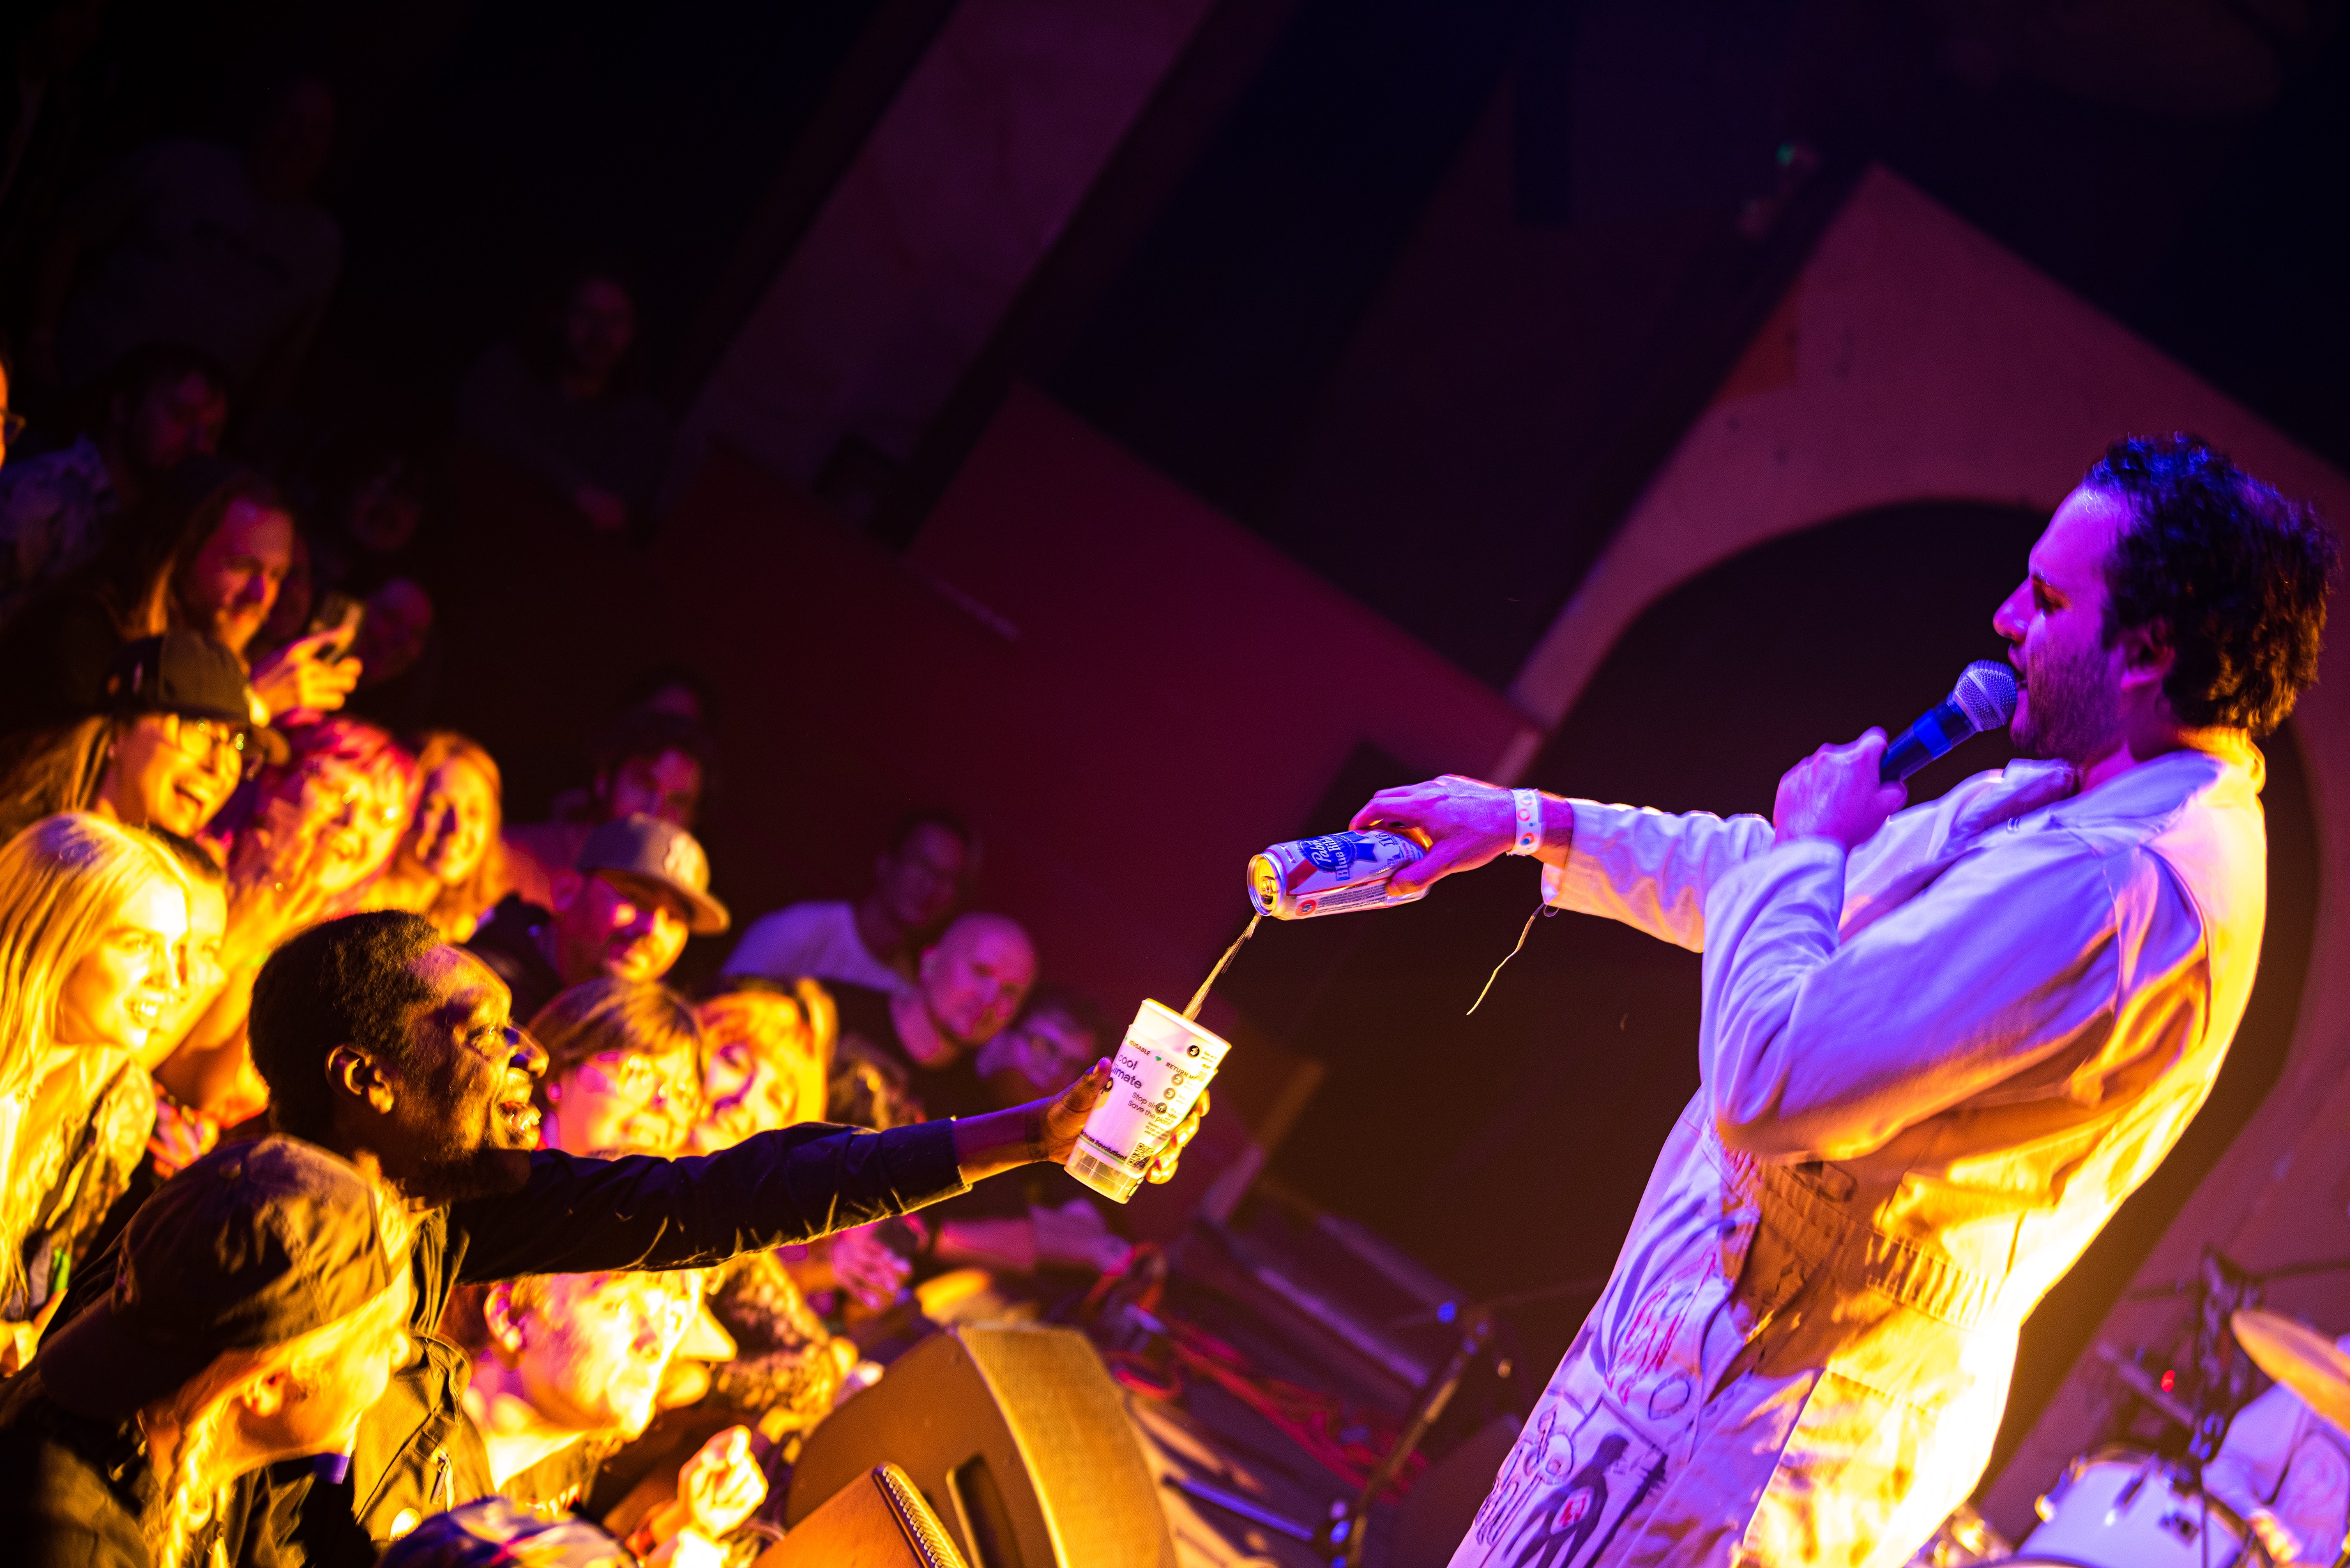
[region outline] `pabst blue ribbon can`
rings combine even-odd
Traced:
[[[1349,831],[1271,846],[1249,862],[1248,877],[1251,898],[1261,913],[1283,919],[1295,919],[1353,910],[1386,908],[1419,899],[1428,889],[1393,895],[1388,885],[1397,870],[1422,857],[1425,851],[1406,836],[1383,831]]]

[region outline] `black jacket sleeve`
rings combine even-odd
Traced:
[[[449,1237],[460,1283],[536,1274],[710,1266],[743,1252],[806,1241],[900,1213],[966,1190],[954,1153],[951,1122],[932,1121],[878,1133],[814,1123],[761,1134],[717,1154],[671,1160],[642,1156],[599,1161],[546,1150],[533,1154],[527,1180],[520,1192],[469,1200],[449,1210]]]

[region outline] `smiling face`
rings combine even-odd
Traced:
[[[974,914],[963,916],[948,928],[937,945],[922,953],[920,973],[920,994],[934,1023],[945,1036],[964,1045],[977,1045],[993,1037],[1017,1014],[1035,978],[1038,964],[1033,945],[1019,925],[1000,916]]]
[[[689,934],[688,913],[681,898],[640,878],[601,870],[586,877],[558,912],[556,922],[556,964],[567,986],[602,976],[645,981],[660,980],[675,964]]]
[[[709,1064],[704,1077],[705,1110],[691,1130],[691,1147],[704,1154],[730,1147],[754,1134],[823,1116],[824,1084],[804,1014],[793,998],[746,991],[720,996],[700,1005],[695,1013],[704,1032]]]
[[[62,1045],[139,1051],[146,1045],[179,985],[180,956],[189,932],[188,903],[179,883],[157,877],[147,879],[128,898],[97,939],[68,970],[58,992],[56,1040]]]
[[[463,884],[475,874],[490,846],[499,803],[478,767],[454,755],[440,764],[426,779],[411,826],[402,846],[403,858],[446,887]]]
[[[128,826],[158,826],[188,837],[199,834],[222,806],[238,782],[244,763],[233,727],[217,721],[150,712],[120,725],[112,742],[110,759],[98,786],[98,805]]]
[[[1996,610],[1993,628],[2011,644],[2010,659],[2019,672],[2020,698],[2009,732],[2023,754],[2085,764],[2110,753],[2122,740],[2121,685],[2126,650],[2104,639],[2108,594],[2106,571],[2116,541],[2129,520],[2128,505],[2121,497],[2083,487],[2066,496],[2030,554],[2028,576]]]
[[[701,1106],[695,1052],[689,1042],[660,1056],[614,1051],[589,1056],[547,1086],[546,1095],[556,1112],[546,1131],[549,1146],[577,1156],[595,1156],[623,1150],[671,1152],[681,1149]]]
[[[345,891],[382,865],[390,853],[408,818],[405,792],[399,770],[387,766],[365,770],[336,758],[322,756],[310,759],[303,767],[296,794],[300,819],[320,832],[320,857],[314,881],[319,892],[330,895]]]
[[[230,503],[220,524],[181,572],[176,586],[180,603],[191,625],[241,657],[268,617],[294,558],[295,533],[292,517],[285,511],[241,497]]]
[[[442,1202],[495,1189],[514,1172],[510,1153],[537,1147],[540,1123],[533,1091],[547,1063],[544,1051],[510,1020],[511,997],[504,984],[473,955],[456,947],[440,946],[417,960],[418,971],[434,995],[410,1023],[411,1068],[400,1074],[400,1092],[393,1102],[391,1146],[380,1150],[386,1173],[414,1199]]]

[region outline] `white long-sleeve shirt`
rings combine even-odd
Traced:
[[[2202,1473],[2210,1493],[2249,1520],[2264,1514],[2271,1541],[2280,1532],[2290,1543],[2292,1563],[2329,1565],[2338,1561],[2350,1531],[2350,1437],[2323,1419],[2290,1389],[2279,1384],[2268,1390],[2234,1416],[2220,1449]],[[2336,1344],[2350,1351],[2350,1335]]]
[[[2018,763],[1898,815],[1851,854],[1825,839],[1778,845],[1763,819],[1673,815],[1576,800],[1570,860],[1544,879],[1554,904],[1617,919],[1704,954],[1700,1090],[1662,1151],[1610,1283],[1549,1388],[1455,1565],[1546,1563],[1595,1514],[1557,1490],[1574,1480],[1623,1516],[1560,1561],[1613,1563],[1898,1563],[1973,1486],[1997,1428],[2018,1324],[2172,1145],[2206,1095],[2249,996],[2265,908],[2258,753],[2234,733],[2137,765],[2085,794],[2063,763]],[[1616,1483],[1595,1491],[1587,1466],[1607,1435]]]

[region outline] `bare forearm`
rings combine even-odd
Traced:
[[[1051,1102],[1042,1101],[974,1116],[957,1118],[953,1124],[954,1150],[961,1173],[965,1181],[975,1183],[991,1176],[1054,1157],[1045,1111]],[[1066,1159],[1066,1143],[1058,1153]]]

